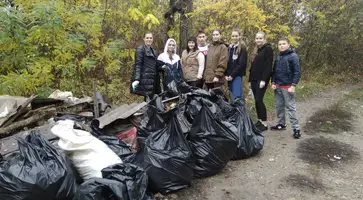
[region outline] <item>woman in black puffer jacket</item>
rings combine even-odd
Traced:
[[[145,44],[141,45],[136,48],[135,57],[135,61],[133,74],[131,80],[131,87],[130,89],[131,93],[139,95],[144,96],[146,101],[153,98],[154,94],[158,94],[161,92],[160,83],[159,71],[160,71],[163,64],[161,61],[157,61],[157,56],[155,50],[151,47],[153,40],[153,36],[151,32],[146,32],[144,39]]]

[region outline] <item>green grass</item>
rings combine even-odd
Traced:
[[[360,88],[351,92],[348,94],[346,94],[346,98],[354,100],[363,101],[363,87],[361,88]]]

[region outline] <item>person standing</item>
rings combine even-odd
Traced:
[[[135,60],[133,73],[131,79],[131,83],[130,92],[134,94],[144,96],[144,100],[147,101],[153,98],[155,94],[159,94],[161,92],[160,83],[159,68],[163,64],[157,61],[157,56],[155,51],[152,47],[153,39],[153,34],[150,32],[146,32],[144,36],[144,45],[141,45],[136,48],[135,56]]]
[[[192,37],[188,39],[187,47],[182,53],[182,67],[184,75],[184,79],[187,84],[195,87],[202,88],[203,84],[202,82],[203,74],[205,66],[205,58],[203,53],[198,50],[197,45],[196,38]]]
[[[243,81],[242,77],[246,75],[247,54],[246,47],[244,42],[241,38],[241,34],[239,30],[237,29],[233,29],[231,36],[232,44],[230,44],[228,49],[229,55],[227,69],[225,74],[225,78],[228,82],[228,86],[231,93],[232,93],[233,101],[236,102],[244,99],[243,96],[243,89],[242,85]]]
[[[278,43],[279,54],[276,58],[273,71],[272,78],[272,89],[274,92],[276,112],[278,120],[278,124],[269,128],[272,130],[282,130],[286,129],[286,125],[285,110],[287,110],[289,116],[293,131],[293,137],[297,139],[301,137],[301,135],[298,120],[296,116],[296,97],[295,88],[299,81],[301,76],[299,58],[297,54],[293,51],[287,38],[281,38]]]
[[[208,55],[206,61],[206,65],[204,75],[204,79],[206,86],[208,90],[223,86],[224,80],[224,74],[227,68],[228,58],[228,48],[227,46],[221,38],[221,34],[220,30],[217,29],[213,31],[213,41],[212,45],[209,45],[208,50]]]
[[[208,47],[209,45],[207,43],[207,38],[206,33],[202,30],[201,29],[198,33],[197,38],[198,43],[198,47],[199,51],[203,53],[205,57],[205,59],[208,53]]]
[[[164,90],[168,90],[167,89],[168,84],[174,81],[178,83],[182,81],[183,81],[183,73],[180,59],[179,55],[176,54],[177,48],[175,39],[169,38],[166,43],[164,48],[164,52],[162,53],[158,56],[158,60],[164,63],[164,64],[163,68],[164,72],[163,82]]]
[[[266,107],[264,103],[264,96],[271,77],[273,60],[273,50],[270,44],[266,40],[266,34],[263,32],[258,32],[256,35],[255,40],[257,47],[257,53],[253,60],[252,59],[252,64],[250,69],[249,82],[250,88],[252,89],[255,101],[255,105],[257,113],[258,121],[254,124],[260,131],[264,131],[268,129],[266,121],[267,121],[267,116]]]

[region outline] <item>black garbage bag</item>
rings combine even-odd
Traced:
[[[229,123],[220,119],[212,112],[217,110],[217,108],[211,109],[217,105],[202,99],[202,108],[199,114],[195,119],[192,125],[190,132],[189,139],[192,150],[196,158],[196,164],[194,170],[194,176],[198,178],[211,176],[220,172],[234,155],[237,149],[238,139],[236,136],[237,129]]]
[[[168,92],[159,95],[149,102],[149,106],[147,110],[146,109],[146,113],[142,118],[139,126],[137,135],[140,137],[147,137],[152,133],[159,130],[160,128],[165,126],[165,121],[169,121],[168,120],[169,115],[165,114],[167,111],[167,109],[163,102],[162,102]]]
[[[148,178],[144,170],[141,168],[135,165],[129,164],[117,164],[110,167],[106,168],[102,170],[102,174],[103,178],[114,180],[116,180],[125,184],[127,190],[126,193],[130,200],[140,200],[144,199],[146,192],[148,184]]]
[[[38,133],[32,132],[24,139],[18,139],[19,152],[12,153],[1,163],[0,170],[0,199],[9,200],[67,200],[72,199],[76,192],[77,188],[74,174],[65,156],[62,152],[56,150],[49,142],[44,139]]]
[[[121,159],[122,160],[126,159],[127,157],[133,155],[131,147],[115,136],[99,136],[98,139],[105,143],[110,149],[118,155]]]
[[[154,106],[150,106],[148,113],[156,117],[153,119],[159,126],[154,128],[153,130],[146,139],[144,143],[139,140],[139,151],[127,160],[124,162],[130,162],[144,168],[149,177],[149,187],[152,191],[164,194],[179,190],[190,186],[193,177],[194,159],[192,152],[187,141],[182,133],[182,130],[178,120],[177,113],[180,112],[178,108],[173,109],[166,113],[162,114],[157,114],[157,110]],[[155,121],[159,119],[159,123]]]
[[[103,178],[93,178],[83,183],[79,188],[73,200],[149,200],[154,199],[146,193],[148,182],[148,178],[144,170],[139,167],[135,165],[129,164],[117,164],[106,168],[102,170],[102,174]]]
[[[99,178],[91,178],[80,185],[75,196],[72,200],[125,200],[124,196],[126,191],[126,189],[125,185],[121,182],[114,180]]]
[[[185,115],[191,124],[194,120],[199,114],[202,108],[203,107],[202,102],[207,102],[206,106],[209,106],[213,114],[217,115],[218,118],[222,119],[226,119],[224,116],[222,111],[217,104],[221,97],[212,92],[208,92],[204,90],[198,89],[194,90],[192,90],[191,94],[187,96],[185,112]]]
[[[263,148],[264,142],[264,136],[260,132],[254,125],[252,119],[249,117],[247,109],[244,103],[240,103],[234,106],[234,111],[235,111],[233,115],[229,117],[228,121],[232,124],[237,128],[237,136],[239,140],[238,144],[237,151],[233,159],[235,160],[240,159],[247,158],[252,156],[259,152]]]

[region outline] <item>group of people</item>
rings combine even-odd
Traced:
[[[144,45],[141,45],[136,48],[134,70],[131,82],[131,93],[144,96],[145,101],[160,93],[162,87],[167,90],[167,85],[173,81],[179,82],[183,81],[192,86],[208,90],[212,90],[216,88],[222,88],[226,80],[234,102],[244,100],[242,83],[243,78],[246,74],[247,58],[247,53],[246,46],[242,38],[241,32],[237,29],[233,29],[231,33],[231,44],[227,44],[222,39],[220,30],[217,29],[212,32],[212,44],[207,44],[207,36],[205,32],[199,31],[197,36],[189,38],[187,44],[187,48],[182,52],[181,57],[177,54],[177,44],[175,40],[171,38],[166,41],[164,52],[157,56],[156,51],[152,48],[153,36],[152,32],[147,32],[144,36]],[[287,110],[293,130],[293,138],[300,138],[301,134],[296,114],[295,92],[295,88],[299,81],[300,77],[300,67],[298,55],[293,51],[287,38],[281,38],[278,42],[279,53],[274,60],[273,47],[266,41],[266,34],[263,32],[258,32],[255,37],[255,42],[257,47],[257,51],[251,60],[251,64],[248,82],[254,96],[258,120],[255,125],[260,131],[264,131],[268,129],[266,107],[263,100],[266,91],[271,80],[271,89],[274,90],[276,110],[278,122],[275,126],[270,127],[271,130],[285,130],[286,126],[285,111]],[[160,74],[162,74],[162,84],[160,81]]]

